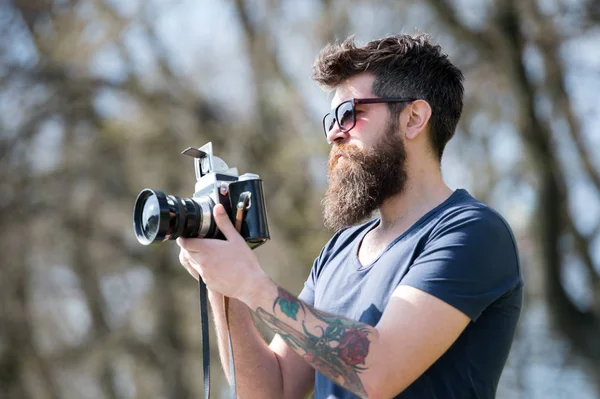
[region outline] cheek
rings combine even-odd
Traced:
[[[365,150],[373,146],[377,142],[378,133],[373,127],[371,122],[364,120],[357,120],[355,128],[351,132],[348,143],[361,150]]]
[[[363,128],[368,126],[370,121],[370,118],[369,118],[365,115],[358,114],[356,117],[356,127],[360,127]]]
[[[368,115],[370,116],[364,115],[366,116],[357,116],[354,130],[357,129],[358,134],[366,139],[373,136],[377,135],[381,129],[383,124],[381,119],[380,119],[375,116]]]
[[[354,128],[350,132],[349,142],[358,148],[363,149],[364,143],[368,143],[372,135],[371,128],[371,124],[369,120],[365,118],[357,118]]]

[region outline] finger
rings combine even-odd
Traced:
[[[201,253],[206,252],[207,248],[206,247],[206,239],[194,238],[183,238],[179,237],[176,241],[179,246],[183,249],[189,252]]]
[[[197,280],[199,279],[199,274],[197,270],[191,265],[187,251],[183,250],[182,250],[179,255],[179,260],[182,265],[188,272],[191,275]]]
[[[237,231],[228,216],[222,204],[218,204],[214,207],[213,212],[216,224],[219,229],[223,234],[228,241],[240,240],[241,236]]]

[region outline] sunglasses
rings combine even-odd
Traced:
[[[323,119],[323,123],[324,133],[326,137],[333,128],[337,120],[337,122],[341,132],[347,132],[354,128],[356,123],[356,113],[355,106],[361,104],[387,103],[408,102],[412,102],[416,100],[415,98],[386,97],[388,98],[354,98],[340,103],[333,111],[326,114]]]

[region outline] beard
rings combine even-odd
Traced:
[[[397,127],[389,123],[383,137],[373,148],[362,150],[347,144],[335,144],[331,151],[328,166],[328,188],[322,201],[324,222],[326,227],[335,231],[360,223],[370,217],[376,209],[380,207],[386,199],[403,191],[407,182],[406,161],[406,152],[402,138],[396,134]],[[343,156],[343,161],[339,162],[339,155]]]

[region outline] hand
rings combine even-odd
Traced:
[[[181,263],[196,280],[200,276],[210,290],[218,292],[226,296],[246,302],[260,285],[268,277],[261,268],[256,257],[243,238],[236,230],[221,204],[214,206],[213,214],[216,224],[227,240],[196,238],[177,238],[177,243],[181,248],[179,258]]]

